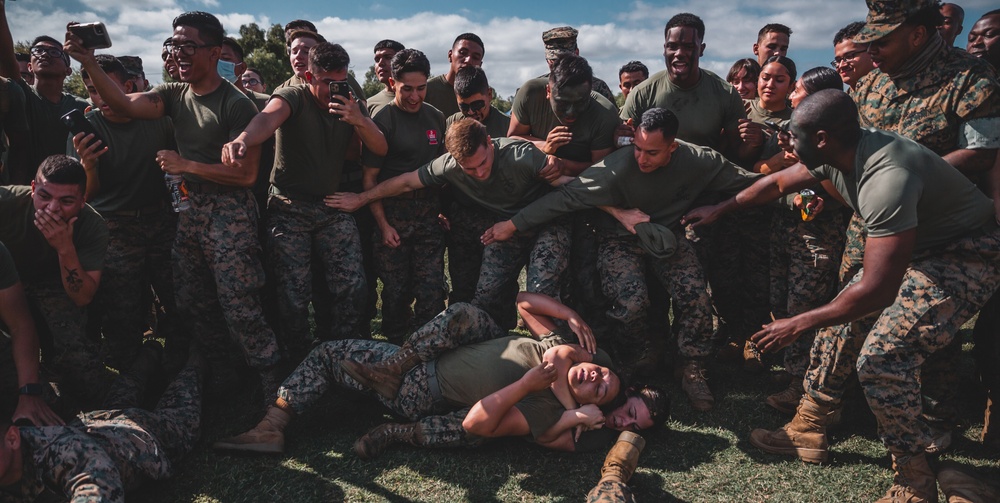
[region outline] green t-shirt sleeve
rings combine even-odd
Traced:
[[[516,228],[521,231],[529,230],[564,214],[583,209],[607,205],[617,205],[609,177],[612,171],[599,164],[588,168],[575,179],[564,185],[557,190],[535,201],[520,211],[512,220]]]
[[[251,100],[241,93],[236,93],[235,98],[228,100],[226,110],[226,120],[225,124],[229,124],[229,141],[233,140],[243,132],[251,121],[258,113],[257,108]]]
[[[74,242],[79,260],[84,271],[100,271],[103,267],[109,237],[106,223],[96,211],[88,205],[84,207],[77,222],[80,227],[76,233],[77,237]]]
[[[884,237],[894,235],[916,227],[918,223],[917,206],[924,189],[921,179],[902,167],[894,166],[881,169],[864,184],[860,188],[858,196],[858,212],[865,222],[869,237]]]
[[[565,409],[550,391],[545,391],[531,394],[514,405],[521,412],[529,426],[531,437],[536,439],[557,423]]]
[[[444,185],[448,182],[447,175],[457,169],[460,170],[458,164],[450,154],[445,154],[417,169],[417,173],[420,181],[425,187],[430,186],[439,186]]]
[[[289,106],[290,112],[289,118],[293,117],[300,111],[302,102],[299,98],[300,94],[296,92],[296,86],[289,86],[276,90],[272,95],[272,99],[281,99]]]
[[[710,163],[714,163],[718,166],[718,170],[715,176],[707,186],[706,190],[721,192],[727,194],[734,194],[753,184],[762,174],[750,172],[732,163],[716,151],[706,148],[699,148],[696,154]]]
[[[5,290],[15,285],[19,282],[19,278],[17,272],[13,259],[6,247],[0,242],[0,290]]]
[[[530,108],[531,92],[530,94],[531,86],[527,85],[523,85],[517,91],[514,98],[511,109],[511,117],[516,118],[520,124],[524,125],[531,124],[527,121],[531,114]]]
[[[184,84],[175,82],[159,84],[148,92],[158,95],[163,102],[164,110],[164,115],[172,117],[180,99]]]

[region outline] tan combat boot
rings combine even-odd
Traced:
[[[281,454],[284,450],[284,436],[283,431],[292,417],[290,407],[285,410],[277,404],[269,407],[264,417],[253,429],[236,436],[222,439],[213,444],[213,449],[274,454]]]
[[[341,361],[341,367],[345,372],[365,387],[373,390],[390,401],[395,399],[401,385],[403,375],[422,361],[415,350],[408,344],[404,344],[399,351],[389,358],[380,362],[372,363],[361,363],[348,359]]]
[[[893,485],[883,498],[879,499],[876,503],[937,503],[937,486],[935,474],[928,465],[925,453],[913,455],[902,455],[892,454],[893,466],[895,473]]]
[[[387,423],[375,427],[356,441],[353,447],[354,452],[362,459],[369,460],[376,458],[388,447],[396,443],[408,443],[412,445],[420,445],[423,432],[419,423]]]
[[[761,429],[756,429],[751,432],[750,440],[753,445],[768,453],[797,456],[804,461],[811,463],[825,463],[828,459],[829,454],[826,433],[826,425],[830,418],[831,407],[818,404],[806,394],[802,399],[796,413],[791,422],[779,429],[772,431]]]
[[[600,482],[613,481],[626,484],[636,469],[639,457],[645,445],[645,439],[634,432],[624,431],[619,436],[617,441],[608,453],[601,470],[602,477]]]
[[[947,503],[984,503],[1000,501],[1000,487],[993,483],[988,482],[983,478],[960,464],[950,461],[945,461],[936,475],[941,488],[947,499]]]
[[[791,415],[795,413],[798,406],[804,393],[802,378],[793,378],[786,388],[780,392],[769,396],[766,400],[766,404],[782,413]]]
[[[682,369],[682,388],[689,399],[693,408],[699,411],[710,411],[714,404],[714,398],[712,395],[705,376],[705,370],[700,362],[693,360],[689,360]]]

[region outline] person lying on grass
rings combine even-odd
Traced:
[[[566,343],[562,337],[552,334],[539,338],[506,335],[483,310],[468,304],[457,302],[415,332],[402,347],[379,341],[365,340],[329,341],[317,347],[279,388],[278,397],[259,424],[248,432],[216,442],[215,449],[276,453],[284,451],[284,429],[293,415],[303,413],[323,395],[331,384],[362,391],[376,391],[380,402],[397,414],[415,423],[382,425],[359,439],[353,450],[363,458],[373,458],[394,442],[404,442],[422,446],[477,446],[492,436],[528,436],[546,446],[571,450],[575,447],[573,431],[579,425],[594,429],[607,421],[598,406],[610,403],[620,392],[620,380],[609,368],[592,363],[595,355],[579,346],[574,351],[560,350],[548,355],[558,363],[543,364],[546,350]],[[493,428],[485,435],[464,429],[463,422],[472,407],[481,400],[519,381],[524,395],[503,413],[505,428]],[[665,395],[653,389],[646,400],[638,396],[613,414],[612,423],[623,429],[651,427],[667,406]],[[597,349],[588,328],[579,321],[579,315],[551,299],[533,296],[534,302],[520,303],[531,314],[543,317],[564,317],[579,335],[580,342],[594,350],[598,359],[607,360],[607,355]],[[568,369],[562,374],[573,403],[571,418],[551,387],[557,367]],[[560,354],[574,360],[575,366],[558,362]],[[381,363],[377,368],[366,364]]]

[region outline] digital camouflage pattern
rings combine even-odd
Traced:
[[[961,125],[973,119],[1000,117],[1000,89],[988,63],[957,48],[945,48],[932,58],[927,67],[910,77],[894,80],[876,68],[871,75],[852,95],[857,103],[862,122],[877,128],[893,132],[914,140],[942,156],[957,149],[962,136]]]
[[[361,241],[354,218],[349,214],[328,207],[321,202],[294,200],[273,193],[268,202],[269,258],[275,273],[279,309],[282,317],[281,343],[295,352],[310,348],[313,337],[310,333],[308,307],[312,299],[314,274],[323,274],[330,297],[328,303],[317,304],[318,310],[327,310],[330,315],[331,339],[353,338],[367,297],[367,285],[363,267]],[[312,270],[312,257],[324,264],[320,271]]]
[[[665,286],[673,301],[675,317],[674,324],[677,336],[678,352],[684,359],[698,359],[707,357],[711,352],[712,321],[710,300],[703,272],[691,244],[686,240],[679,240],[675,253],[669,259],[657,260],[649,256],[635,237],[622,237],[602,236],[599,251],[599,266],[605,295],[614,301],[607,317],[612,321],[612,339],[606,347],[613,347],[619,368],[628,368],[639,358],[647,332],[647,313],[649,302],[646,272],[650,272]],[[662,316],[667,317],[666,311],[662,311]]]
[[[86,309],[75,305],[66,293],[62,284],[24,284],[27,300],[34,319],[42,352],[43,365],[74,405],[86,410],[99,407],[115,375],[100,362],[98,343],[87,338],[85,330],[86,324]]]
[[[382,236],[377,228],[373,235],[374,255],[383,287],[381,292],[382,308],[382,333],[389,341],[401,341],[411,329],[422,325],[444,309],[447,294],[444,273],[444,231],[438,220],[439,203],[434,191],[433,196],[410,198],[406,196],[382,200],[387,222],[398,232],[401,244],[396,248],[390,248],[382,243]]]
[[[173,274],[178,312],[194,340],[202,347],[204,356],[215,366],[229,361],[233,340],[238,344],[248,365],[259,370],[271,367],[278,362],[279,354],[274,333],[265,321],[257,295],[264,281],[260,244],[257,237],[258,221],[256,201],[248,189],[218,194],[204,194],[193,191],[189,193],[191,208],[181,212],[173,252]]]
[[[134,408],[141,396],[143,385],[135,376],[127,372],[122,374],[109,397],[128,402],[133,408],[102,410],[85,413],[65,426],[35,427],[20,428],[22,450],[26,451],[22,477],[15,492],[0,491],[0,502],[67,501],[82,503],[94,501],[120,503],[125,501],[125,493],[148,480],[163,480],[171,475],[175,464],[194,447],[200,431],[201,393],[200,371],[193,367],[186,367],[172,382],[153,411]]]
[[[609,480],[600,482],[587,494],[587,503],[634,503],[635,499],[631,490],[626,484],[616,481]]]
[[[853,213],[850,218],[848,224],[845,234],[845,242],[844,249],[840,264],[840,268],[838,275],[841,288],[846,287],[861,269],[863,262],[864,248],[867,232],[864,221],[857,213]]]
[[[149,291],[152,286],[162,311],[157,312],[157,336],[173,342],[177,337],[181,337],[177,315],[172,274],[171,251],[175,238],[178,219],[172,210],[166,208],[159,212],[138,216],[105,215],[109,233],[109,242],[100,284],[95,301],[97,311],[101,316],[101,327],[104,338],[105,363],[120,370],[128,367],[142,343],[143,334],[148,327],[149,311]]]
[[[770,257],[770,299],[771,311],[776,319],[788,318],[824,305],[834,298],[838,290],[838,260],[843,254],[847,213],[843,210],[836,210],[831,213],[822,213],[812,221],[802,221],[798,210],[792,211],[779,209],[774,216],[771,224]],[[786,371],[796,378],[804,377],[809,364],[809,353],[816,335],[816,329],[802,334],[789,346],[785,348],[783,360]]]
[[[516,282],[522,266],[526,268],[526,288],[528,292],[544,294],[559,300],[561,279],[569,264],[570,246],[570,233],[568,219],[558,219],[536,229],[517,233],[509,240],[502,242],[494,242],[485,247],[475,295],[472,303],[489,313],[491,317],[499,322],[506,320],[510,308],[508,291],[510,282]]]

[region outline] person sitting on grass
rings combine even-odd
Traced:
[[[592,336],[578,314],[548,297],[522,294],[522,308],[535,316],[566,319],[584,346],[566,345],[564,338],[551,333],[542,338],[505,335],[484,311],[466,303],[454,304],[415,332],[401,348],[382,341],[362,340],[329,341],[317,347],[280,387],[277,399],[258,426],[247,432],[215,443],[215,449],[271,453],[284,452],[284,429],[293,415],[303,413],[323,395],[332,382],[352,390],[379,390],[379,400],[397,414],[415,423],[382,425],[361,438],[354,446],[355,453],[366,459],[374,458],[392,443],[405,442],[421,446],[474,446],[483,443],[487,437],[529,436],[545,446],[570,450],[575,447],[573,431],[579,424],[594,429],[606,421],[598,406],[611,402],[620,392],[620,380],[609,368],[592,363],[594,359],[607,360],[606,354],[596,349]],[[493,428],[487,434],[463,428],[463,420],[476,403],[511,385],[524,392],[503,415],[503,428]],[[640,397],[629,401],[612,421],[622,429],[652,427],[664,407],[665,394],[650,391],[649,407]],[[585,405],[568,411],[549,387],[564,364],[558,358],[566,357],[574,362],[563,375],[573,402]],[[361,364],[380,362],[378,385],[366,386],[355,376]],[[398,374],[398,387],[386,374]]]

